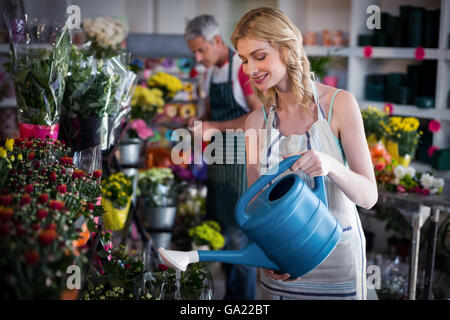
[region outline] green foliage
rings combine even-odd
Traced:
[[[73,45],[71,51],[71,59],[64,96],[63,107],[64,113],[72,117],[79,117],[86,118],[93,117],[100,118],[106,116],[109,105],[115,103],[115,95],[119,85],[120,79],[119,75],[113,73],[111,69],[108,65],[111,61],[99,59],[95,59],[89,54]]]
[[[70,42],[67,27],[64,27],[56,40],[56,44],[52,50],[48,48],[31,48],[25,51],[20,51],[16,48],[12,47],[12,61],[11,70],[14,77],[18,110],[18,117],[23,123],[45,125],[51,125],[56,123],[60,114],[60,110],[65,88],[65,81],[69,66]]]
[[[189,235],[198,246],[203,245],[208,245],[214,250],[218,250],[222,248],[225,244],[225,240],[220,231],[220,225],[215,221],[211,220],[207,220],[202,224],[190,229],[189,231]]]

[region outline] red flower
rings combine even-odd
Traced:
[[[430,194],[430,190],[425,188],[421,190],[420,194],[425,195],[429,195]]]
[[[124,264],[124,268],[127,270],[131,268],[132,266],[131,265],[127,263],[128,264]]]
[[[40,162],[38,161],[34,161],[33,165],[34,165],[35,168],[40,168]]]
[[[29,184],[24,187],[24,191],[27,193],[33,193],[34,188],[33,185]]]
[[[401,185],[397,185],[396,190],[397,188],[397,192],[401,193],[405,193],[406,192],[406,188],[405,187]]]
[[[27,264],[31,265],[35,265],[39,260],[39,255],[37,251],[35,250],[29,250],[24,253],[25,259],[27,263]]]
[[[441,123],[438,121],[433,119],[433,121],[432,119],[429,123],[428,129],[430,129],[428,130],[434,133],[438,132],[441,128]]]
[[[51,200],[50,203],[50,208],[53,210],[62,210],[64,206],[64,202],[57,200]]]
[[[57,178],[56,172],[52,171],[51,173],[50,171],[49,179],[51,183],[56,182]]]
[[[52,229],[45,229],[40,232],[38,238],[40,244],[44,246],[46,246],[50,245],[54,241],[57,236],[57,234],[56,230]]]
[[[92,211],[93,211],[95,206],[94,205],[93,203],[88,203],[87,206],[87,210]]]
[[[26,194],[23,194],[20,202],[21,206],[27,205],[27,204],[31,203],[31,198],[29,194],[28,193],[24,193]]]
[[[28,160],[34,160],[35,156],[35,154],[36,153],[32,152],[28,154]]]
[[[56,230],[57,226],[55,222],[51,222],[48,226],[47,229],[54,230]]]
[[[102,175],[102,171],[100,170],[95,170],[93,173],[93,177],[96,179],[100,179]]]
[[[81,178],[85,176],[83,171],[81,170],[75,170],[73,173],[72,177],[76,180]]]
[[[0,203],[5,206],[8,206],[12,204],[12,196],[10,195],[1,195],[0,198]]]
[[[38,199],[38,203],[43,204],[45,204],[48,200],[48,194],[44,194],[46,193],[42,194],[41,194]]]
[[[45,209],[38,209],[37,212],[37,216],[39,219],[43,219],[47,217],[48,213],[49,212]]]
[[[164,264],[159,264],[158,267],[159,270],[162,271],[167,271],[168,269],[168,267]]]
[[[41,224],[37,222],[36,222],[32,224],[31,227],[32,230],[35,231],[39,230],[41,228]]]
[[[3,208],[1,209],[0,210],[0,220],[2,221],[6,221],[10,220],[13,215],[14,211],[12,208]]]
[[[33,146],[33,141],[29,140],[28,139],[25,143],[25,145],[28,149],[29,148]]]
[[[427,151],[429,157],[431,158],[433,155],[435,151],[439,150],[440,149],[435,146],[430,146]]]
[[[60,163],[63,165],[72,165],[73,163],[73,159],[70,157],[64,157],[60,158]]]
[[[60,184],[62,185],[58,185],[57,190],[60,194],[65,194],[67,191],[67,186],[64,184]]]

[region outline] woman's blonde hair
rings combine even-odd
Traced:
[[[245,37],[248,37],[263,41],[267,41],[273,47],[280,51],[281,58],[287,67],[288,78],[292,85],[292,88],[302,106],[306,108],[314,101],[314,96],[310,84],[310,80],[313,76],[310,69],[310,64],[306,56],[302,43],[303,39],[300,31],[282,11],[266,7],[262,7],[248,12],[239,20],[231,36],[231,40],[236,50],[238,40]],[[270,88],[265,95],[255,87],[259,99],[263,100],[265,107],[275,103],[275,88]]]

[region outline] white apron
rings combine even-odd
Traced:
[[[278,299],[366,299],[367,294],[366,283],[366,276],[365,239],[356,206],[339,188],[331,179],[325,176],[325,184],[328,203],[331,213],[337,218],[343,229],[342,237],[333,252],[320,265],[297,281],[291,282],[285,282],[271,279],[261,272],[261,286],[263,298]],[[330,126],[333,102],[338,90],[334,94],[331,101],[328,122],[325,117],[318,101],[317,89],[313,81],[311,81],[318,112],[318,119],[304,135],[291,135],[287,137],[281,135],[277,127],[278,121],[275,108],[271,107],[269,114],[266,120],[266,128],[268,132],[267,142],[263,144],[260,156],[259,174],[263,174],[275,165],[283,160],[283,156],[302,151],[313,149],[329,155],[346,165],[345,156],[338,140],[334,135]],[[305,181],[310,188],[314,188],[314,180],[299,170],[295,172]],[[292,172],[288,170],[275,179],[271,183]],[[266,117],[265,111],[263,107],[264,116]]]

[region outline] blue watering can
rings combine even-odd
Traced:
[[[191,251],[187,252],[159,249],[160,256],[165,263],[174,268],[185,271],[189,263],[204,261],[240,264],[277,270],[283,273],[289,273],[291,280],[303,276],[318,266],[334,249],[341,237],[342,229],[336,218],[328,210],[323,176],[314,178],[315,186],[312,191],[297,174],[289,174],[275,182],[255,198],[253,202],[249,203],[269,182],[291,167],[300,156],[293,156],[283,160],[280,164],[258,179],[238,201],[235,210],[235,215],[239,226],[249,240],[249,244],[241,250],[203,251]]]

